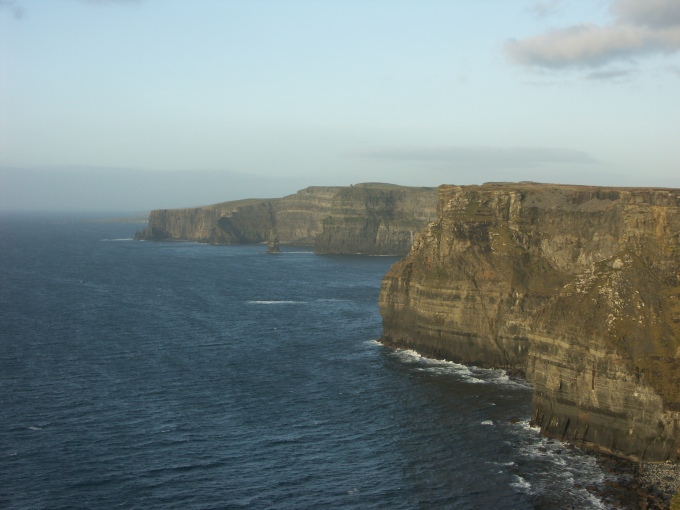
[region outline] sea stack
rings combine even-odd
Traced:
[[[274,230],[272,229],[269,234],[269,237],[267,245],[267,254],[275,254],[280,253],[279,239]]]

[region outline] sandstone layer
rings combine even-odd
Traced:
[[[315,253],[368,253],[380,255],[407,254],[412,245],[416,234],[436,218],[436,190],[432,188],[406,188],[397,186],[364,184],[341,189],[332,197],[330,210],[315,241]]]
[[[383,280],[380,298],[384,342],[453,361],[487,367],[500,367],[524,373],[534,388],[532,421],[547,435],[635,459],[656,460],[679,459],[680,449],[680,190],[493,183],[480,186],[440,186],[437,219],[417,237],[409,256],[394,265]]]
[[[408,253],[416,233],[436,217],[437,191],[433,188],[414,188],[374,183],[368,183],[345,187],[310,187],[280,199],[251,199],[196,208],[151,211],[147,229],[136,234],[136,239],[161,241],[168,240],[186,240],[218,244],[250,244],[266,242],[273,233],[281,244],[307,246],[314,246],[316,253],[337,253],[390,254],[399,255]]]

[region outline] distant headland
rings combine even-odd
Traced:
[[[292,195],[273,199],[250,199],[226,202],[198,208],[153,210],[150,214],[147,228],[135,235],[137,240],[170,241],[188,240],[214,244],[249,244],[266,243],[274,236],[281,245],[313,246],[315,253],[390,255],[403,255],[408,252],[417,233],[436,218],[437,188],[409,187],[380,183],[364,183],[350,186],[324,187],[316,186],[303,189]]]

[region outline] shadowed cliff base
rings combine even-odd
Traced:
[[[437,219],[418,235],[408,256],[393,266],[383,281],[380,299],[385,344],[415,349],[428,355],[486,367],[498,367],[523,372],[534,387],[532,422],[546,435],[635,460],[678,460],[680,447],[680,189],[586,187],[524,183],[491,183],[480,186],[440,186]]]
[[[283,245],[313,246],[315,253],[391,255],[402,255],[408,252],[417,233],[436,217],[437,192],[435,188],[418,188],[379,183],[365,183],[346,187],[309,187],[288,196],[276,199],[251,199],[188,209],[158,210],[150,212],[148,228],[134,235],[136,239],[159,241],[186,240],[216,244],[249,244],[266,243],[273,234]]]

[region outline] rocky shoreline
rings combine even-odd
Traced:
[[[634,462],[612,456],[600,455],[599,463],[607,474],[603,483],[586,486],[588,490],[602,499],[607,508],[620,508],[632,510],[654,510],[680,509],[680,496],[676,496],[680,488],[680,463],[660,463]]]

